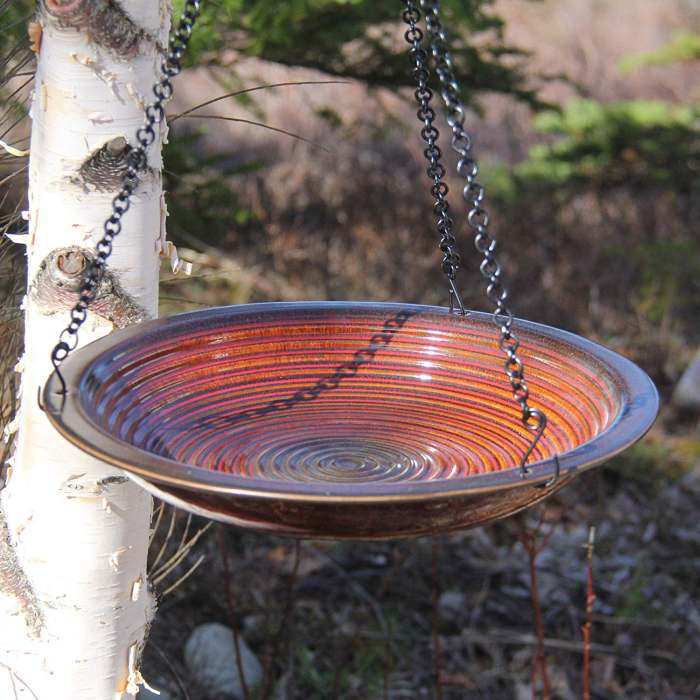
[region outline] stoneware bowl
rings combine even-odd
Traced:
[[[530,458],[525,478],[518,466],[533,437],[523,425],[504,373],[504,356],[498,348],[496,328],[490,315],[472,312],[464,318],[443,308],[389,303],[303,302],[244,305],[209,309],[140,324],[111,334],[70,355],[61,368],[68,390],[63,394],[56,374],[47,382],[43,399],[49,419],[66,438],[90,454],[125,469],[157,497],[198,514],[241,527],[303,537],[375,539],[422,535],[471,527],[506,516],[542,500],[584,470],[604,462],[642,437],[658,413],[658,395],[649,377],[630,361],[592,342],[554,328],[519,320],[515,322],[533,405],[548,416],[547,429]]]

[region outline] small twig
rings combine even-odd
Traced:
[[[171,296],[159,294],[159,299],[162,301],[169,301],[192,305],[202,307],[211,307],[211,302],[199,302],[188,299],[184,297]]]
[[[442,689],[442,648],[439,633],[439,599],[440,595],[439,584],[439,543],[436,537],[431,539],[431,565],[432,593],[432,636],[434,669],[436,696],[436,700],[442,700],[443,696]]]
[[[183,695],[183,700],[192,700],[180,675],[165,653],[155,644],[151,643],[150,647],[155,651],[166,665],[182,693]]]
[[[164,591],[163,591],[160,598],[164,598],[174,591],[176,589],[196,571],[205,559],[205,555],[201,555],[197,561],[174,583]]]
[[[525,645],[539,647],[540,641],[536,635],[519,633],[506,630],[493,630],[485,632],[472,628],[463,628],[462,635],[467,639],[486,644],[500,643],[508,645]],[[638,668],[638,662],[621,655],[618,649],[611,645],[606,645],[592,642],[590,646],[591,653],[602,656],[612,657],[632,668]],[[544,648],[583,654],[585,645],[581,642],[544,637]],[[657,649],[645,649],[641,648],[634,651],[641,656],[658,659],[672,663],[680,668],[681,664],[676,654]],[[379,638],[367,633],[362,635],[371,638]]]
[[[545,638],[543,618],[538,588],[537,573],[537,558],[548,542],[551,535],[552,530],[538,542],[538,538],[544,519],[544,511],[542,509],[537,525],[533,531],[528,531],[524,526],[519,538],[528,556],[530,576],[530,588],[534,625],[538,642],[535,656],[533,660],[532,677],[532,694],[533,700],[536,696],[536,687],[537,669],[539,669],[543,686],[543,700],[551,700],[551,688],[548,673],[544,642]]]
[[[594,590],[593,579],[593,566],[592,566],[595,537],[595,527],[591,526],[589,530],[588,542],[583,546],[586,548],[587,574],[586,613],[586,621],[582,627],[582,632],[584,649],[583,658],[583,700],[590,700],[590,667],[591,645],[592,619],[594,603],[596,598]]]
[[[344,579],[357,596],[367,602],[372,610],[383,635],[384,639],[391,639],[389,627],[379,604],[376,599],[372,597],[365,587],[360,584],[341,566],[326,552],[312,545],[305,543],[303,546],[310,548],[319,556],[326,560],[331,567]]]
[[[390,675],[391,669],[389,663],[383,664],[382,685],[382,700],[390,700]],[[389,657],[391,653],[390,647],[387,650],[387,657]]]
[[[633,626],[665,630],[673,632],[678,632],[680,625],[679,623],[670,623],[641,620],[633,617],[616,616],[612,616],[601,614],[591,614],[591,621],[609,625],[617,625],[626,627]],[[578,610],[576,612],[585,618],[585,612],[581,614]]]
[[[294,556],[292,570],[287,584],[285,604],[277,632],[269,647],[273,652],[266,654],[264,674],[265,680],[264,690],[261,695],[262,700],[267,700],[271,694],[273,689],[272,658],[281,656],[281,644],[283,635],[289,648],[292,636],[291,624],[293,611],[295,602],[294,591],[296,585],[301,559],[301,549],[299,539],[294,542]]]
[[[209,522],[194,534],[184,546],[177,550],[174,555],[161,566],[158,570],[153,572],[152,577],[153,584],[158,584],[168,576],[184,559],[198,541],[208,530],[212,526],[213,522]]]
[[[169,122],[171,123],[202,108],[223,100],[249,93],[266,89],[271,89],[279,87],[313,85],[336,84],[350,84],[349,81],[332,80],[326,81],[296,81],[267,84],[244,89],[219,96],[206,101],[177,115],[168,117]]]
[[[189,533],[190,525],[191,527],[192,515],[188,514],[186,523],[178,547],[178,551],[182,549],[185,544],[185,542]]]
[[[543,684],[543,696],[544,700],[549,700],[551,695],[544,644],[544,628],[537,581],[537,571],[536,562],[538,551],[531,547],[528,552],[530,567],[531,593],[535,625],[538,640],[537,661],[539,666]]]
[[[210,273],[192,274],[185,276],[173,274],[169,277],[162,276],[160,280],[161,285],[175,283],[179,283],[183,281],[189,282],[193,280],[212,279],[223,277],[227,275],[227,271],[223,270],[218,270]]]
[[[155,521],[150,535],[149,544],[152,542],[158,530],[165,508],[165,502],[160,502],[157,506],[155,512],[154,511]]]
[[[342,656],[338,648],[338,644],[332,641],[333,653],[333,659],[334,657],[333,665],[334,669],[333,672],[332,693],[331,697],[335,698],[339,698],[340,696],[343,666],[341,662]]]
[[[255,267],[245,266],[234,258],[223,254],[221,250],[207,243],[203,240],[178,227],[177,236],[192,247],[194,254],[205,256],[209,260],[201,261],[194,261],[196,265],[216,266],[220,270],[219,274],[232,278],[232,282],[246,285],[283,300],[292,300],[299,299],[303,294],[301,290],[289,284],[285,279],[266,270],[264,275]]]
[[[464,674],[443,674],[442,681],[443,686],[450,686],[462,688],[466,690],[474,690],[475,685],[471,678]]]
[[[193,119],[210,119],[234,122],[257,126],[278,133],[285,135],[313,146],[319,148],[328,153],[333,152],[328,148],[310,139],[284,129],[268,125],[258,121],[241,118],[231,117],[220,115],[205,115],[194,114],[190,115],[186,115],[186,118]]]
[[[225,537],[225,530],[223,526],[217,527],[217,536],[223,568],[224,582],[224,588],[226,595],[229,617],[234,639],[235,660],[243,694],[243,700],[250,700],[250,695],[243,668],[239,634],[237,629],[236,612],[236,600],[233,588],[231,584],[231,578],[228,554]]]
[[[396,663],[393,650],[394,626],[392,625],[390,629],[390,636],[384,640],[385,652],[382,667],[383,665],[383,700],[390,700],[391,696],[392,680],[391,676],[395,669]]]
[[[28,169],[27,165],[14,171],[5,177],[0,181],[0,186],[4,186],[10,180],[20,174],[24,172]]]
[[[152,561],[151,568],[154,573],[158,564],[165,552],[167,548],[168,543],[172,534],[175,524],[176,513],[175,509],[171,509],[171,515],[170,524],[164,540],[158,553],[153,563]]]

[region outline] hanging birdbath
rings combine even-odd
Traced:
[[[519,421],[501,374],[501,363],[489,315],[472,313],[466,319],[443,308],[405,305],[320,302],[247,305],[217,308],[150,322],[113,333],[69,357],[61,367],[68,389],[64,396],[54,374],[45,391],[46,410],[55,426],[72,442],[93,455],[128,470],[163,500],[215,519],[248,528],[309,537],[400,537],[469,527],[512,514],[558,490],[577,473],[611,457],[642,436],[656,416],[656,391],[647,376],[628,360],[582,338],[541,325],[517,322],[531,379],[538,388],[539,407],[548,415],[547,430],[535,449],[524,478],[519,463],[533,436]]]
[[[463,124],[464,114],[435,0],[423,0],[430,51],[440,82],[468,214],[494,314],[466,311],[456,284],[459,262],[429,86],[429,62],[415,1],[405,0],[404,11],[428,169],[450,301],[450,308],[384,303],[330,302],[267,303],[215,308],[143,323],[114,333],[74,352],[77,336],[135,188],[153,127],[160,118],[200,4],[192,0],[164,67],[164,75],[130,158],[130,165],[69,325],[51,354],[55,369],[44,389],[43,402],[52,424],[71,442],[92,455],[122,468],[157,497],[194,513],[242,527],[295,536],[376,539],[429,534],[467,528],[504,517],[540,501],[570,481],[578,473],[606,461],[643,436],[657,416],[658,396],[650,379],[635,364],[597,344],[561,330],[512,318],[483,203],[484,193]]]

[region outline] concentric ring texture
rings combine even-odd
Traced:
[[[522,425],[504,373],[504,357],[497,344],[497,329],[485,315],[456,316],[430,307],[348,304],[300,304],[283,310],[279,305],[257,305],[248,311],[183,316],[168,320],[167,332],[161,327],[130,338],[95,359],[83,376],[80,394],[84,413],[106,433],[139,449],[199,469],[231,474],[245,479],[327,485],[453,480],[517,467],[533,436]],[[532,406],[545,411],[549,426],[530,460],[534,462],[575,449],[605,431],[620,413],[622,398],[615,375],[606,364],[565,340],[518,327]]]

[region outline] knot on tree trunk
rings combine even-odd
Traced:
[[[120,136],[109,141],[96,150],[83,162],[78,171],[81,184],[92,186],[98,191],[106,192],[119,190],[128,167],[128,156],[132,148],[128,143],[125,138]]]
[[[30,298],[37,304],[41,312],[47,314],[69,311],[77,302],[83,283],[85,271],[94,258],[94,254],[89,250],[74,246],[54,250],[43,259],[29,289]],[[104,269],[99,282],[97,295],[89,310],[120,328],[144,320],[147,315],[145,311],[121,286],[115,275],[108,269]]]
[[[152,41],[151,37],[133,21],[115,0],[40,0],[44,17],[62,27],[72,28],[85,32],[92,42],[110,51],[123,60],[129,60],[137,54],[142,40]]]

